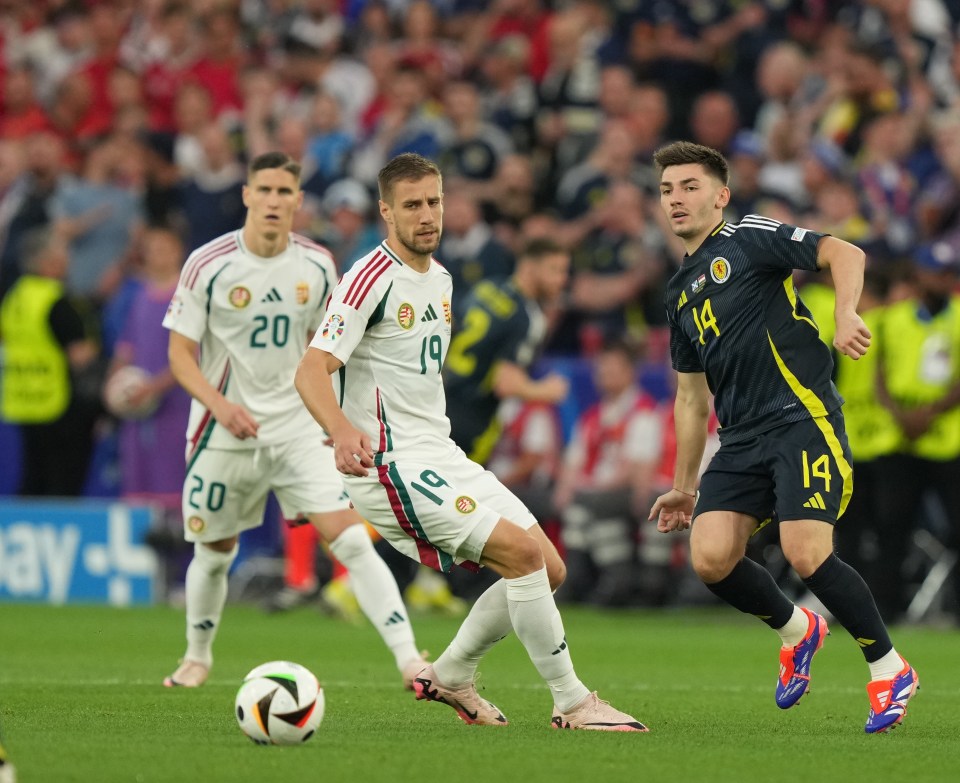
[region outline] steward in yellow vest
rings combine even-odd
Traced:
[[[914,257],[915,296],[889,305],[878,324],[877,337],[880,358],[879,397],[899,425],[900,439],[896,452],[883,462],[877,486],[879,564],[885,576],[884,587],[875,594],[878,602],[892,608],[893,617],[905,608],[906,598],[901,578],[911,536],[919,518],[918,510],[934,508],[922,501],[930,495],[940,501],[941,511],[929,520],[948,546],[957,547],[960,524],[960,340],[960,295],[956,294],[960,277],[960,252],[945,241],[920,248]],[[960,611],[954,602],[953,611]]]
[[[880,351],[878,325],[883,314],[888,281],[872,270],[866,270],[858,311],[873,335],[872,348],[857,361],[833,349],[835,385],[844,399],[844,413],[847,437],[854,460],[854,491],[845,514],[835,530],[838,555],[857,570],[876,594],[883,575],[878,573],[870,544],[877,523],[876,492],[878,468],[884,458],[895,451],[901,441],[901,433],[891,413],[880,402],[876,391]],[[801,288],[801,298],[810,310],[819,328],[821,339],[832,348],[835,326],[834,314],[835,293],[832,287],[818,280]]]
[[[4,359],[0,408],[5,421],[20,424],[50,423],[63,415],[69,405],[71,390],[67,354],[54,333],[50,322],[51,310],[64,296],[65,290],[61,280],[25,273],[15,283],[0,306],[0,332],[4,345]]]
[[[78,404],[72,376],[92,364],[98,353],[97,345],[87,337],[83,319],[67,298],[63,282],[69,260],[64,245],[44,229],[25,236],[23,243],[23,273],[0,304],[0,336],[4,358],[0,383],[0,415],[6,421],[20,426],[22,445],[21,495],[75,495],[81,493],[92,448],[92,416]]]

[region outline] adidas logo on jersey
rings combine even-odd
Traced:
[[[807,508],[823,510],[826,510],[826,506],[820,492],[818,492],[802,505]]]
[[[261,303],[270,302],[278,302],[282,301],[282,297],[275,287],[272,287],[268,293],[261,299]]]
[[[427,322],[439,319],[433,307],[432,304],[428,304],[426,311],[422,317],[420,322]]]

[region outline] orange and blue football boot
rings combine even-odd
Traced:
[[[775,697],[777,706],[785,710],[795,705],[808,690],[810,675],[810,669],[813,657],[820,648],[829,632],[826,621],[822,616],[801,607],[802,611],[808,616],[809,623],[807,633],[799,643],[792,647],[780,647],[780,670]]]
[[[903,669],[891,680],[878,680],[868,683],[867,690],[870,701],[870,709],[865,728],[866,733],[885,733],[899,725],[906,715],[908,702],[919,688],[919,679],[917,673],[902,657]]]

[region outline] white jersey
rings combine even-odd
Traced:
[[[341,407],[353,425],[370,436],[378,465],[404,458],[453,449],[440,370],[450,344],[452,316],[451,305],[452,280],[450,274],[433,259],[426,273],[420,273],[402,262],[385,243],[358,261],[346,274],[335,289],[323,323],[310,345],[333,355],[345,365],[334,377]]]
[[[240,230],[219,237],[195,250],[186,261],[177,288],[162,325],[200,344],[200,367],[205,378],[229,400],[246,408],[260,425],[257,437],[240,440],[215,423],[208,409],[195,399],[192,404],[187,433],[192,448],[252,449],[289,441],[306,429],[317,427],[294,387],[294,375],[310,334],[320,326],[326,301],[337,279],[335,264],[327,249],[293,233],[284,253],[267,259],[253,254],[244,244]]]

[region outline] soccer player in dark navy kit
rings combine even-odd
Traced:
[[[678,375],[675,417],[677,456],[673,489],[658,498],[649,514],[662,532],[691,528],[691,565],[710,590],[735,608],[756,616],[777,632],[782,642],[775,702],[784,709],[794,706],[808,689],[811,660],[828,633],[825,618],[790,602],[764,567],[744,556],[749,537],[770,518],[778,520],[783,554],[809,589],[860,645],[870,669],[868,733],[885,732],[900,723],[919,682],[916,672],[895,650],[868,587],[856,571],[836,557],[833,547],[834,527],[850,499],[854,482],[841,408],[842,400],[832,382],[832,358],[810,313],[797,296],[791,272],[829,268],[836,290],[834,347],[856,360],[868,351],[871,334],[856,311],[863,280],[864,253],[846,241],[751,214],[735,225],[724,221],[721,213],[730,200],[727,162],[718,151],[682,140],[659,149],[653,157],[660,175],[661,204],[669,225],[687,249],[681,267],[666,287],[666,304],[671,330],[671,358]],[[711,392],[720,424],[721,446],[703,476],[697,492],[696,480],[706,438]]]
[[[561,373],[550,373],[537,380],[528,371],[540,351],[547,332],[547,317],[542,308],[555,304],[566,286],[571,257],[563,247],[549,239],[533,239],[520,251],[514,275],[507,281],[480,281],[466,300],[466,312],[453,314],[461,325],[451,343],[444,370],[444,382],[447,400],[447,414],[451,422],[451,437],[474,462],[486,464],[503,428],[497,414],[502,399],[514,398],[529,402],[560,403],[567,395],[569,383]]]

